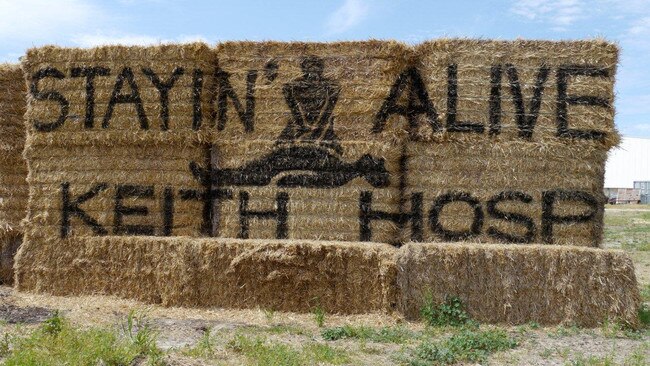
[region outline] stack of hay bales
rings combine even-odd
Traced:
[[[419,45],[416,50],[419,70],[438,117],[437,128],[420,129],[419,138],[407,142],[406,197],[422,193],[425,218],[421,234],[408,230],[403,237],[407,241],[457,241],[560,244],[597,247],[602,240],[604,167],[608,149],[619,141],[613,120],[613,85],[617,59],[617,46],[599,40],[571,42],[526,41],[437,40]]]
[[[366,224],[360,224],[360,202],[363,195],[375,211],[396,212],[400,193],[399,165],[405,125],[401,116],[395,116],[381,133],[373,132],[375,111],[379,110],[393,82],[409,62],[410,50],[395,42],[368,41],[332,43],[228,42],[217,46],[218,64],[216,83],[217,160],[220,169],[237,170],[237,177],[223,179],[221,185],[234,195],[222,203],[218,237],[271,238],[395,242],[398,236],[398,226],[393,220],[366,220]],[[284,223],[277,216],[259,215],[242,219],[242,208],[258,212],[285,212]],[[245,109],[253,101],[254,112]],[[232,102],[234,96],[238,96],[238,105]]]
[[[59,294],[110,294],[168,305],[194,306],[261,307],[287,311],[307,311],[318,305],[335,314],[398,310],[413,318],[428,293],[438,302],[449,296],[461,296],[476,320],[494,322],[572,322],[589,325],[613,316],[633,323],[639,302],[632,263],[623,254],[576,247],[481,245],[473,242],[547,243],[597,247],[602,235],[603,170],[607,149],[617,142],[612,106],[616,48],[604,42],[506,42],[443,40],[423,44],[414,51],[398,43],[377,41],[332,43],[226,42],[213,49],[201,44],[148,47],[104,47],[87,50],[47,47],[29,51],[22,65],[30,92],[26,117],[30,192],[25,241],[16,259],[17,288]],[[399,249],[388,245],[412,241]]]
[[[436,303],[457,295],[464,301],[471,315],[480,321],[514,323],[533,321],[549,324],[573,322],[584,325],[595,325],[607,318],[618,317],[634,324],[639,301],[632,263],[624,253],[569,246],[598,247],[602,240],[604,203],[603,180],[607,152],[619,139],[613,120],[613,84],[617,61],[617,46],[598,40],[569,42],[525,41],[435,40],[416,47],[418,69],[438,118],[435,126],[421,125],[416,137],[406,142],[406,181],[403,200],[413,209],[413,197],[421,197],[416,206],[423,207],[423,223],[418,231],[407,225],[402,239],[413,242],[401,248],[397,261],[400,310],[407,316],[416,317],[424,298],[430,295]],[[560,244],[564,246],[533,246],[481,245],[476,242]],[[414,242],[441,242],[436,244]]]
[[[27,172],[27,167],[22,155],[25,139],[23,118],[25,111],[25,97],[26,93],[21,68],[17,65],[8,65],[2,64],[0,68],[0,137],[0,201],[0,284],[13,284],[13,268],[14,256],[22,240],[22,230],[19,225],[26,213],[29,190],[26,180]]]
[[[27,136],[25,155],[29,162],[30,201],[28,211],[25,245],[18,255],[16,269],[19,288],[50,290],[83,273],[74,273],[72,265],[79,243],[84,237],[110,235],[200,235],[203,202],[195,196],[183,200],[181,188],[200,195],[204,185],[190,173],[189,161],[206,159],[200,143],[202,122],[209,114],[209,83],[205,81],[214,63],[212,50],[204,44],[189,44],[152,47],[102,47],[88,50],[47,47],[29,50],[22,64],[30,91],[26,116]]]

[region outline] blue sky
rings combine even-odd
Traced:
[[[575,39],[601,37],[617,42],[622,48],[621,60],[617,78],[616,121],[619,129],[625,136],[650,137],[650,0],[560,0],[480,1],[350,0],[316,1],[301,0],[247,1],[120,0],[116,1],[82,0],[0,0],[0,61],[15,62],[27,48],[47,44],[87,47],[111,43],[136,44],[153,44],[161,42],[184,42],[198,40],[213,43],[223,40],[290,40],[313,41],[356,40],[371,38],[392,39],[413,43],[440,37],[474,37],[504,39],[524,38],[535,39]]]

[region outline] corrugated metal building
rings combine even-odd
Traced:
[[[643,138],[623,137],[620,146],[610,151],[606,165],[605,180],[604,184],[605,188],[635,188],[639,189],[642,187],[635,187],[634,182],[650,181],[650,138]]]
[[[650,181],[635,181],[634,184],[634,188],[639,190],[640,192],[640,203],[645,204],[650,204]]]

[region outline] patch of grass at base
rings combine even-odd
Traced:
[[[424,341],[416,347],[408,364],[414,366],[421,366],[435,364],[454,364],[462,362],[485,363],[490,354],[514,348],[518,345],[516,340],[510,337],[504,330],[498,329],[493,329],[484,331],[477,329],[463,328],[460,332],[440,341]]]
[[[236,352],[245,355],[254,365],[270,365],[297,366],[302,365],[302,360],[300,352],[287,345],[274,342],[266,342],[265,338],[257,337],[252,339],[241,334],[235,336],[228,344],[229,348]]]
[[[413,332],[401,327],[385,327],[377,329],[371,327],[346,325],[342,327],[325,328],[321,333],[323,340],[332,341],[349,338],[382,343],[403,343],[414,337]]]
[[[607,355],[602,357],[596,356],[591,355],[591,356],[578,355],[578,356],[571,360],[566,363],[566,365],[575,366],[614,366],[616,363],[611,355]]]
[[[307,345],[303,348],[303,352],[306,357],[314,363],[325,363],[337,365],[341,364],[345,364],[350,362],[350,357],[345,351],[331,347],[329,345],[317,343]]]
[[[285,334],[298,335],[311,336],[311,333],[308,329],[293,325],[287,324],[277,324],[272,326],[264,328],[259,328],[260,331],[262,331],[273,334]],[[253,330],[258,328],[252,327]]]
[[[155,339],[149,338],[151,334],[143,335],[135,331],[127,337],[121,336],[116,329],[91,328],[87,329],[80,329],[69,324],[65,319],[55,312],[53,316],[44,322],[42,326],[24,336],[13,337],[6,353],[4,365],[10,366],[49,365],[53,364],[62,365],[94,365],[99,364],[108,365],[128,365],[138,357],[148,357],[154,364],[160,352],[155,346]]]
[[[293,366],[323,363],[336,364],[350,363],[350,359],[345,351],[334,348],[324,344],[308,344],[299,350],[289,345],[277,342],[269,341],[262,337],[250,338],[242,334],[238,334],[228,344],[228,348],[245,356],[252,364],[256,365],[275,366],[273,365]]]
[[[625,358],[622,365],[629,366],[641,366],[648,365],[648,360],[650,348],[650,343],[645,342],[641,345],[635,349],[632,353]]]

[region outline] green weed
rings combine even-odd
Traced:
[[[48,334],[55,335],[61,332],[63,325],[63,320],[58,310],[54,310],[53,314],[49,318],[45,320],[42,326],[43,331]]]
[[[345,364],[350,362],[350,358],[348,354],[342,350],[334,348],[328,345],[324,344],[317,343],[313,343],[308,345],[303,348],[303,353],[306,359],[318,364],[325,363],[337,365],[340,364]]]
[[[274,318],[275,314],[275,311],[272,309],[264,309],[263,311],[267,322],[272,322]]]
[[[448,338],[441,341],[423,341],[414,351],[412,357],[408,363],[413,366],[421,366],[435,364],[453,364],[463,362],[482,363],[486,362],[489,355],[495,352],[502,351],[514,348],[518,345],[516,340],[508,336],[504,330],[497,329],[482,331],[478,329],[463,328],[459,333],[455,334]]]
[[[311,332],[304,328],[298,326],[283,324],[276,324],[269,327],[261,328],[261,330],[273,334],[282,334],[301,335],[310,336]]]
[[[426,324],[430,326],[460,326],[469,322],[470,318],[466,311],[462,302],[458,297],[449,297],[441,304],[435,304],[432,294],[426,294],[424,304],[421,309],[421,315]]]
[[[325,321],[325,312],[322,306],[318,305],[314,310],[314,315],[316,323],[319,328],[323,328]]]
[[[377,329],[371,327],[346,325],[341,327],[326,328],[320,333],[324,340],[331,341],[350,338],[381,343],[403,343],[414,337],[414,333],[402,327],[385,327]]]
[[[208,328],[204,333],[200,340],[192,347],[183,351],[183,355],[184,354],[191,357],[208,358],[213,357],[215,349],[215,342],[212,338],[211,330]]]
[[[301,354],[290,346],[284,344],[273,342],[266,342],[264,338],[258,337],[252,339],[240,334],[234,337],[227,345],[230,349],[245,356],[255,365],[269,365],[298,366],[303,364]]]
[[[157,333],[151,326],[144,314],[136,312],[132,310],[128,314],[125,322],[122,327],[123,332],[137,349],[140,354],[148,355],[152,358],[157,360],[161,358],[163,352],[156,346]]]
[[[292,366],[318,364],[326,363],[331,364],[342,364],[350,362],[350,358],[346,352],[342,350],[334,348],[328,345],[315,343],[306,345],[300,350],[294,348],[288,345],[277,342],[268,341],[262,337],[250,338],[242,334],[237,334],[228,344],[228,348],[245,356],[253,365],[263,365],[274,366],[272,365]]]

